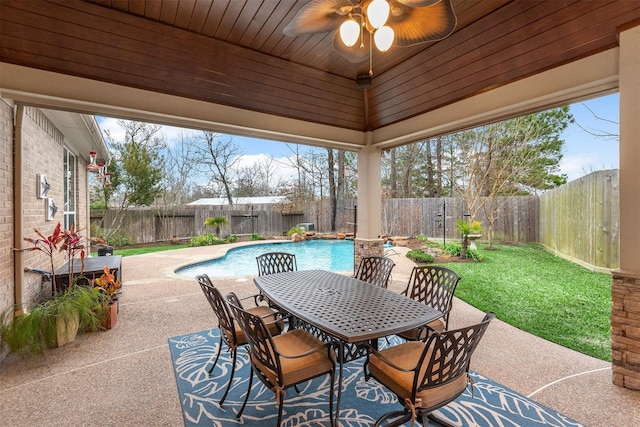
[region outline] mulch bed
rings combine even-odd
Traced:
[[[467,258],[457,257],[445,255],[436,256],[433,262],[434,264],[453,263],[461,263],[476,262],[471,258]],[[406,247],[411,250],[416,249],[424,248],[423,243],[419,240],[414,238],[410,238],[401,240],[400,246]]]

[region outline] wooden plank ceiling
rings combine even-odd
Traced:
[[[290,0],[41,0],[25,1],[1,0],[0,5],[0,61],[147,90],[353,130],[374,130],[438,108],[480,93],[616,46],[618,29],[640,21],[640,0],[579,1],[575,0],[451,0],[458,22],[455,32],[445,40],[404,48],[394,46],[386,53],[373,53],[373,85],[367,89],[358,89],[355,84],[356,76],[367,73],[370,63],[353,64],[332,50],[332,34],[285,36],[282,30],[306,2]]]

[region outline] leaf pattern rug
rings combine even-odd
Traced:
[[[231,355],[226,345],[222,344],[222,353],[212,374],[208,374],[211,357],[219,351],[219,329],[213,329],[171,338],[168,340],[182,408],[185,426],[202,426],[225,427],[232,426],[265,427],[275,425],[277,418],[277,408],[274,395],[255,377],[248,403],[240,421],[234,416],[242,404],[248,384],[250,364],[246,349],[239,348],[236,370],[230,392],[222,408],[218,403],[225,390],[231,367]],[[582,426],[577,422],[476,373],[471,371],[475,384],[473,398],[468,390],[457,399],[434,413],[434,418],[443,425],[476,427],[495,426],[504,427],[527,426]],[[345,364],[343,374],[340,420],[340,426],[355,427],[373,426],[377,418],[390,411],[402,409],[395,396],[374,380],[363,381],[362,359]],[[293,388],[287,389],[284,399],[283,427],[312,427],[329,426],[329,376],[324,376],[298,386],[299,394]],[[399,342],[399,338],[391,337],[390,342],[380,340],[381,347]],[[429,426],[438,426],[437,422],[430,422]]]

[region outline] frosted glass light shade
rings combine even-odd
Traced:
[[[387,26],[383,26],[375,32],[374,37],[374,42],[378,50],[384,52],[388,50],[391,46],[393,42],[395,34],[392,28]]]
[[[360,33],[360,26],[354,19],[349,19],[340,26],[340,36],[343,43],[348,47],[354,46],[359,37]]]
[[[378,29],[384,26],[387,20],[389,15],[390,7],[386,0],[373,0],[367,8],[367,15],[369,22],[373,28]]]

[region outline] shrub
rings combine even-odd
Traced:
[[[212,234],[204,234],[202,235],[196,236],[190,239],[190,245],[195,247],[204,246],[223,244],[227,242],[227,241],[223,239],[219,239],[216,235]]]
[[[257,233],[253,233],[250,237],[250,241],[265,240],[265,238]]]
[[[105,230],[101,228],[96,226],[92,226],[91,230],[91,234],[92,238],[97,238],[104,239],[108,245],[116,247],[122,247],[131,245],[132,243],[131,239],[122,231],[118,231],[111,234],[107,237],[105,237]]]
[[[467,249],[466,258],[470,258],[474,260],[475,261],[480,262],[484,259],[482,257],[477,250]]]
[[[292,236],[294,234],[298,234],[302,236],[306,235],[305,234],[305,230],[303,228],[295,226],[296,227],[292,227],[287,233],[288,236]]]
[[[425,244],[429,243],[429,238],[423,235],[416,235],[415,239]]]
[[[446,244],[442,251],[452,256],[457,257],[462,257],[462,244],[456,243]],[[476,250],[467,249],[465,258],[470,258],[476,261],[482,261],[482,258],[478,251]]]
[[[462,245],[459,243],[449,243],[451,244],[446,244],[443,249],[443,253],[444,252],[452,256],[456,256],[457,257],[461,256],[462,250]]]
[[[434,260],[434,256],[428,253],[426,253],[421,249],[415,249],[407,252],[406,257],[417,263],[432,263]]]
[[[227,237],[226,240],[229,243],[234,243],[238,241],[238,236],[234,234]]]

